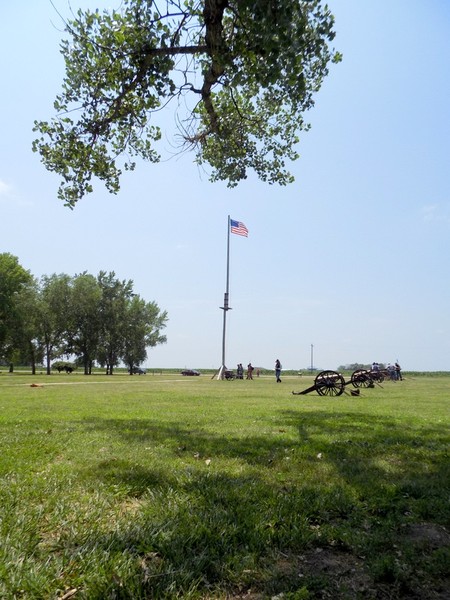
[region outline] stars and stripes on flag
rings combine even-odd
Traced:
[[[248,230],[244,223],[231,219],[230,220],[230,227],[231,233],[232,233],[243,236],[248,237]]]

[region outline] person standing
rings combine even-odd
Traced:
[[[401,380],[403,380],[401,372],[401,368],[398,362],[396,362],[395,365],[396,376],[397,380],[403,381]]]
[[[279,359],[276,359],[275,366],[276,383],[281,382],[281,371],[282,367]]]
[[[253,372],[254,368],[250,362],[247,367],[247,379],[253,380]]]
[[[387,366],[387,370],[389,374],[389,377],[391,381],[397,381],[397,375],[395,366],[389,363]]]

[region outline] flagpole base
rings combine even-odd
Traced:
[[[219,370],[215,378],[218,380],[223,380],[225,377],[225,372],[227,371],[227,367],[224,365],[222,365]]]

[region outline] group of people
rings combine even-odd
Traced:
[[[277,382],[281,382],[281,371],[282,367],[278,358],[275,363],[275,373]],[[238,363],[236,371],[236,379],[244,379],[244,368],[242,363]],[[253,373],[255,369],[250,362],[247,366],[246,375],[246,379],[253,380]],[[260,369],[256,369],[256,376],[259,377],[260,373]]]
[[[241,362],[237,365],[236,374],[236,378],[239,379],[243,379],[244,377],[244,368]],[[246,375],[246,379],[248,379],[252,380],[253,378],[253,372],[255,369],[250,362],[247,366]],[[259,377],[260,373],[260,369],[256,369],[256,376]]]
[[[386,370],[389,375],[389,378],[393,381],[399,381],[403,380],[400,364],[396,361],[393,365],[389,363],[386,367]],[[277,383],[281,382],[281,374],[282,366],[280,360],[276,358],[275,365],[275,375]],[[244,379],[244,368],[241,362],[237,365],[236,378],[239,379]],[[253,380],[253,372],[255,369],[250,362],[247,366],[246,375],[246,379]],[[376,362],[373,362],[371,368],[372,371],[376,372],[381,370],[380,364]],[[259,377],[260,373],[260,369],[256,369],[256,376]]]
[[[386,370],[389,376],[390,380],[395,381],[402,381],[403,379],[400,366],[398,362],[393,363],[395,364],[390,364],[390,363],[386,366]],[[375,362],[371,366],[372,371],[380,371],[380,367],[379,363]]]
[[[402,379],[401,368],[397,361],[393,365],[389,363],[388,364],[386,368],[386,369],[389,374],[390,379],[393,381],[401,381]]]

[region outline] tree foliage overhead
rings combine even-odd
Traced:
[[[60,44],[67,68],[62,91],[54,103],[57,114],[51,121],[35,121],[35,129],[40,135],[33,145],[47,168],[63,177],[58,195],[70,207],[92,190],[92,175],[103,181],[110,192],[117,193],[122,169],[133,170],[136,156],[155,162],[160,159],[155,145],[162,136],[157,113],[171,101],[175,102],[181,147],[194,149],[198,165],[209,165],[211,181],[223,180],[233,187],[253,169],[263,181],[285,185],[293,180],[284,163],[298,157],[295,147],[301,130],[308,128],[303,115],[313,104],[313,97],[327,74],[330,61],[340,61],[340,55],[331,48],[334,19],[327,6],[320,0],[122,0],[119,11],[80,11],[65,24],[69,37]]]

